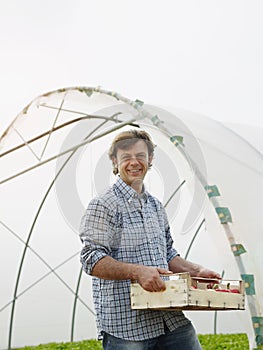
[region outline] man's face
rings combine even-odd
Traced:
[[[142,140],[138,140],[137,142],[126,149],[118,149],[114,163],[119,169],[120,177],[129,185],[133,187],[133,185],[137,185],[142,182],[148,170],[148,165],[152,160],[152,155],[150,158],[148,154],[148,149],[146,143]]]

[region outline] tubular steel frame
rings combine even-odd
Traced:
[[[71,292],[74,296],[74,300],[72,312],[71,329],[70,340],[74,341],[74,334],[76,310],[78,300],[87,308],[90,313],[95,314],[84,301],[80,299],[78,294],[82,276],[82,270],[80,270],[75,291],[66,283],[63,280],[56,271],[57,267],[53,268],[46,263],[37,252],[30,247],[30,241],[37,221],[40,213],[52,188],[68,162],[78,149],[108,134],[121,128],[126,125],[139,126],[134,123],[144,118],[149,119],[154,127],[156,128],[167,137],[168,137],[175,147],[183,156],[204,188],[208,185],[206,179],[188,153],[184,145],[177,141],[175,137],[158,116],[150,113],[145,109],[141,101],[133,101],[116,93],[99,88],[85,87],[72,87],[53,91],[38,97],[27,106],[23,110],[0,138],[0,143],[14,128],[17,119],[28,110],[31,104],[35,103],[43,97],[47,97],[53,94],[62,94],[62,100],[59,108],[47,105],[40,104],[38,106],[58,110],[53,125],[51,129],[31,139],[26,141],[15,147],[0,154],[0,158],[8,155],[23,147],[28,147],[30,150],[30,144],[48,135],[48,138],[40,158],[36,164],[4,179],[0,181],[0,184],[7,182],[32,170],[56,159],[68,153],[68,157],[62,165],[51,182],[38,208],[28,233],[21,259],[20,261],[12,300],[0,310],[2,311],[12,303],[9,326],[8,349],[11,349],[12,343],[12,335],[16,302],[18,298],[23,292],[18,294],[18,290],[23,266],[28,248],[48,267],[49,273],[53,273]],[[86,94],[88,98],[94,93],[106,94],[117,100],[129,105],[133,107],[137,112],[137,116],[127,121],[121,121],[116,119],[116,114],[110,117],[91,115],[72,110],[63,109],[64,99],[69,91],[76,91]],[[77,123],[85,119],[102,119],[101,123],[85,137],[86,138],[76,145],[67,149],[60,153],[45,160],[41,160],[46,148],[52,133],[71,124]],[[56,127],[55,124],[61,111],[75,113],[80,116]],[[249,300],[250,315],[255,316],[257,311],[257,301],[255,297]],[[93,134],[100,129],[108,122],[116,123],[111,129],[96,135]],[[191,250],[192,245],[205,221],[204,219],[200,224],[193,238],[186,254],[186,258]],[[229,225],[225,223],[223,227],[228,238],[231,235],[232,242],[234,235]],[[236,259],[239,270],[242,274],[245,270],[241,255]],[[167,206],[176,193],[177,193],[185,183],[185,180],[174,192],[168,200],[165,206]],[[211,203],[214,207],[218,206],[218,201],[212,199]],[[17,236],[12,230],[2,223],[8,230]],[[30,288],[44,278],[45,276],[39,280],[28,288]]]

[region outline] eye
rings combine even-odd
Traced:
[[[122,162],[123,161],[127,161],[131,159],[132,157],[129,155],[125,155],[121,157]]]
[[[136,157],[137,159],[142,161],[146,161],[146,157],[147,158],[145,154],[138,154]]]

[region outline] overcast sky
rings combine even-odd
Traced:
[[[185,0],[42,0],[0,0],[0,69],[1,85],[0,114],[1,118],[0,133],[6,128],[25,105],[42,93],[62,87],[83,85],[88,86],[101,86],[106,89],[116,91],[132,99],[139,98],[147,103],[163,106],[170,106],[203,114],[212,118],[226,122],[248,124],[255,127],[263,127],[263,100],[262,96],[263,66],[263,23],[262,18],[263,2],[259,0]]]

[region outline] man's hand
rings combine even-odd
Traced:
[[[208,278],[215,279],[221,279],[221,278],[220,274],[212,270],[202,267],[198,273],[197,275],[196,273],[196,277]]]
[[[138,282],[142,287],[144,289],[151,292],[155,292],[164,291],[166,288],[164,281],[161,279],[160,274],[168,275],[173,273],[171,271],[161,268],[152,267],[146,266],[140,266],[140,269],[137,280]]]
[[[222,278],[219,273],[216,272],[212,270],[206,269],[208,268],[201,267],[199,272],[195,275],[195,276],[198,281],[198,277],[202,278],[211,279],[211,282],[216,283],[220,283],[220,281]]]

